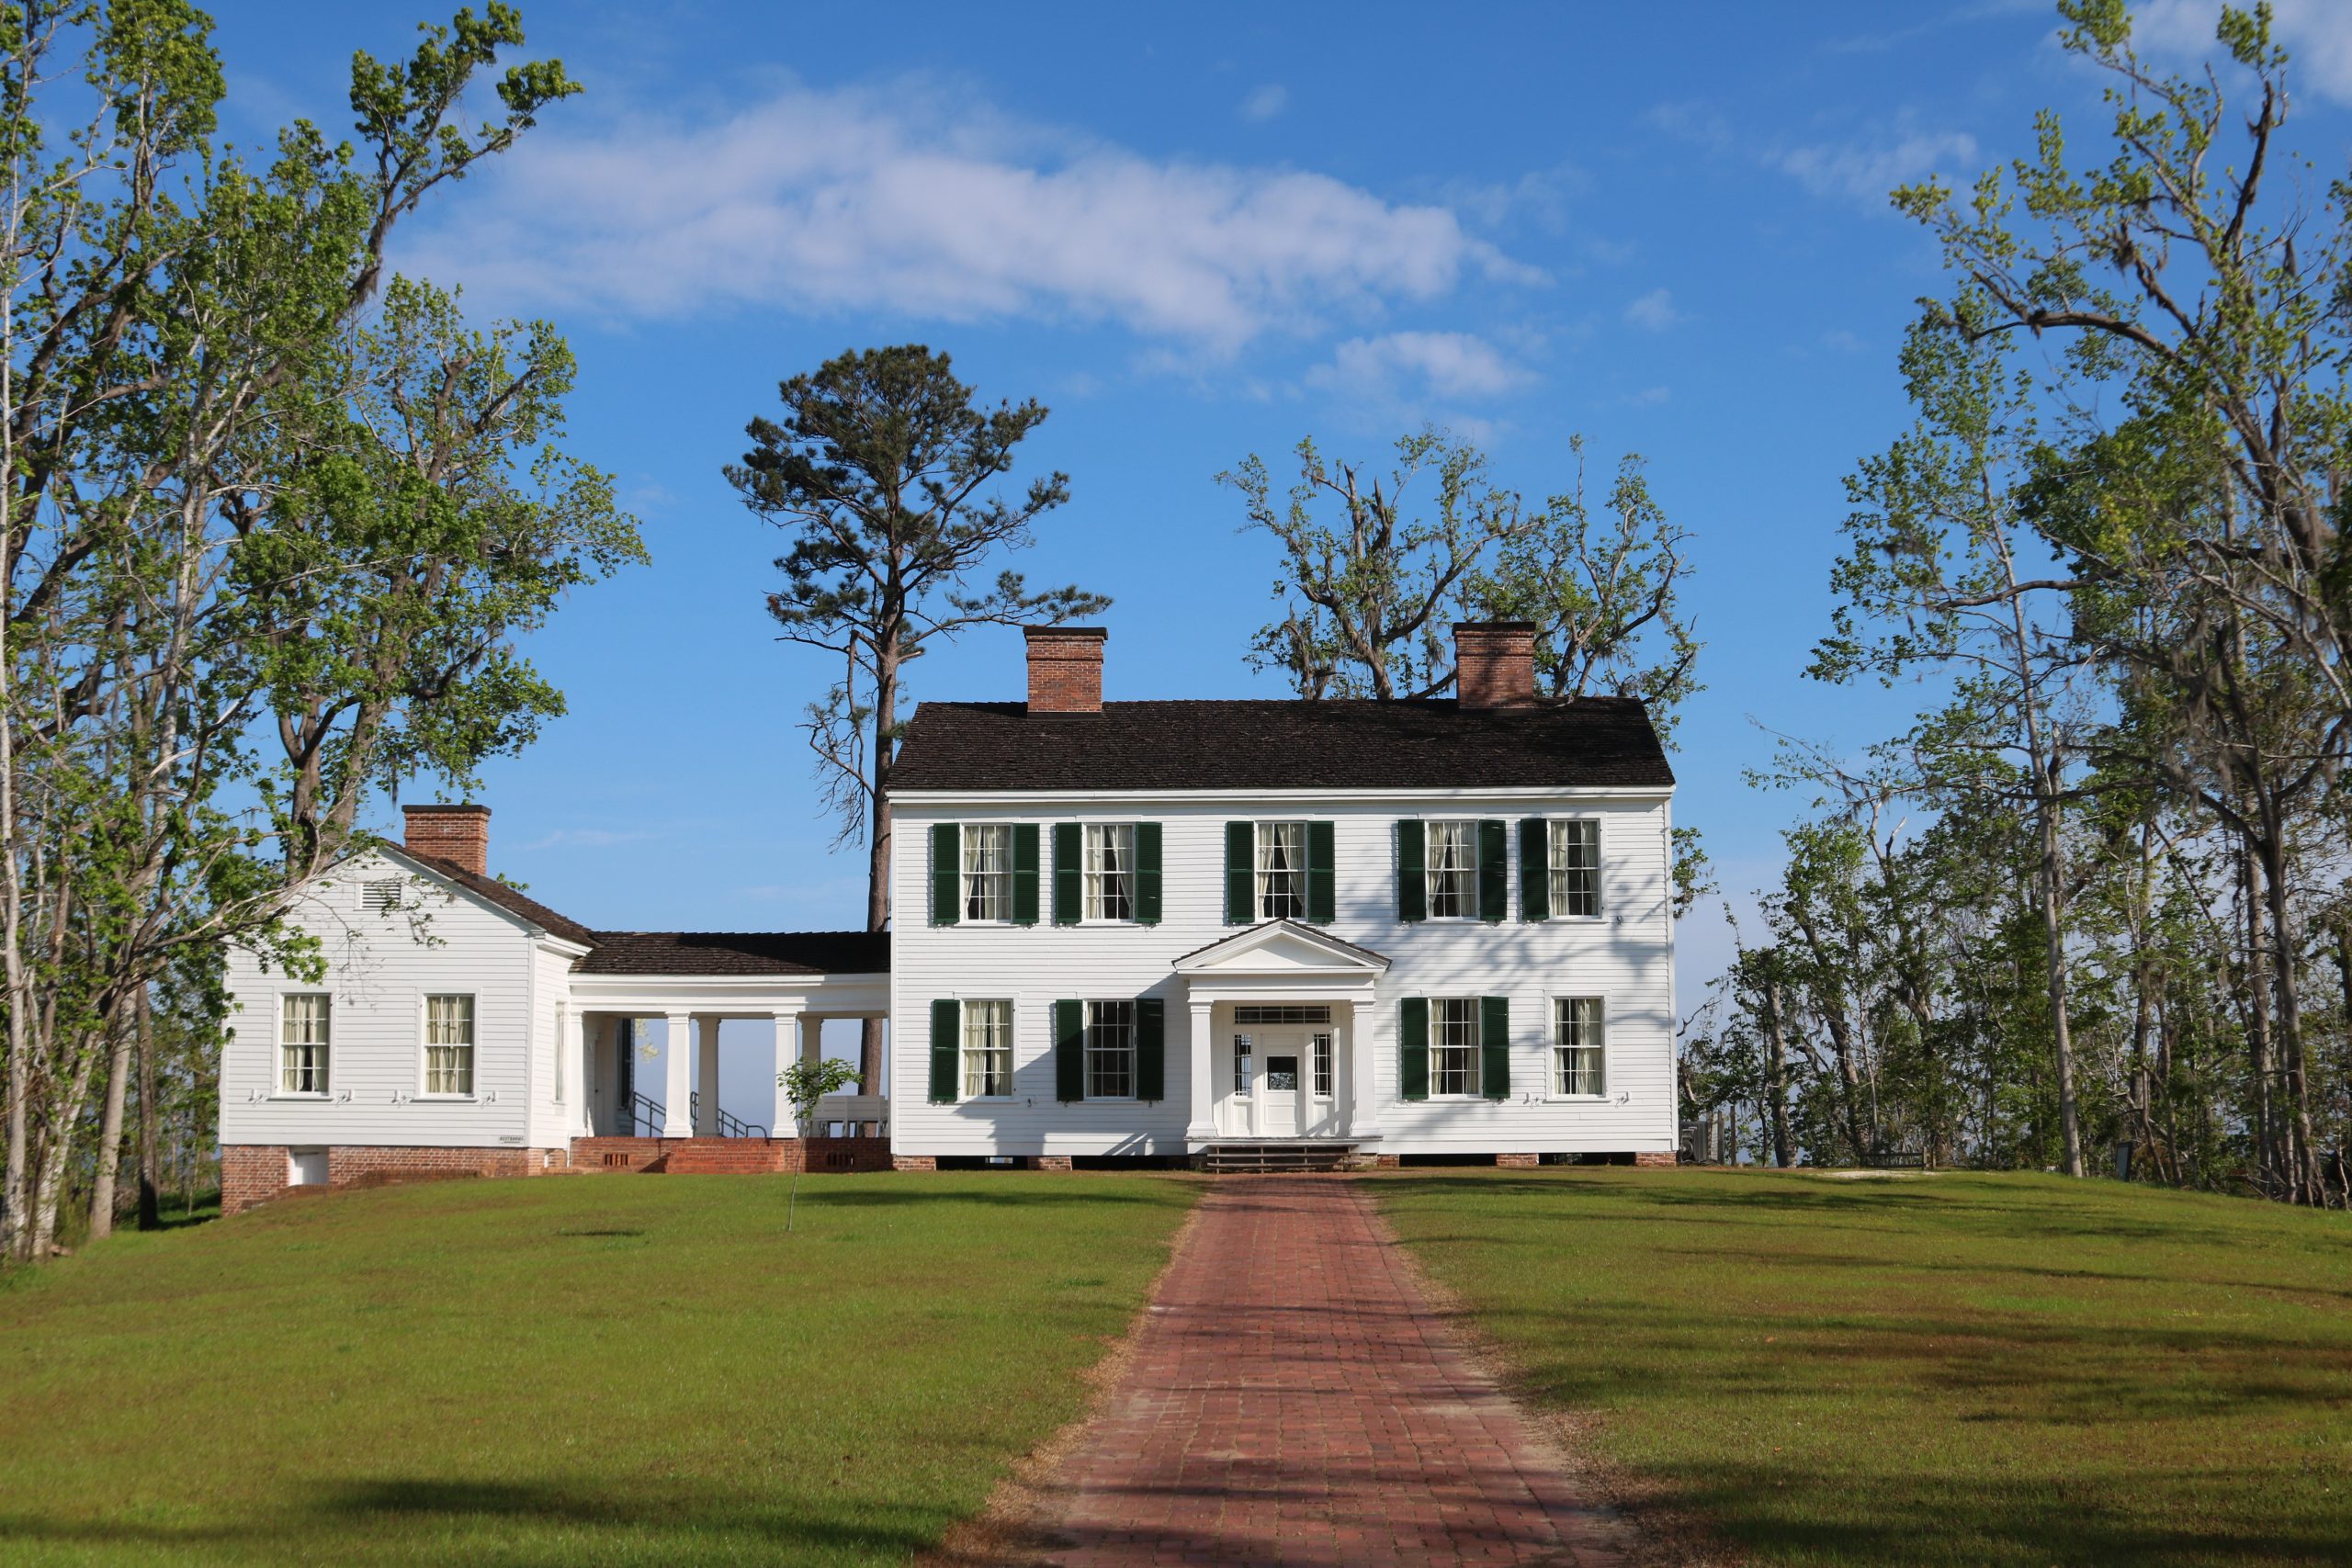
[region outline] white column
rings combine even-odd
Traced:
[[[800,1058],[803,1062],[813,1064],[821,1060],[823,1053],[821,1036],[823,1022],[822,1018],[813,1019],[804,1016],[801,1021],[801,1037]]]
[[[1190,1006],[1191,1029],[1189,1045],[1191,1092],[1191,1120],[1186,1131],[1188,1141],[1207,1142],[1215,1137],[1213,1101],[1212,1004],[1204,1001],[1193,1001]]]
[[[721,1021],[718,1017],[707,1015],[696,1019],[698,1041],[698,1093],[695,1102],[695,1128],[696,1136],[714,1137],[719,1136],[719,1032]]]
[[[1374,1041],[1379,1032],[1374,1018],[1366,1016],[1368,1010],[1363,1004],[1352,1003],[1348,1006],[1346,1032],[1335,1043],[1335,1051],[1345,1042],[1352,1044],[1349,1052],[1351,1111],[1349,1130],[1350,1136],[1363,1137],[1378,1134],[1381,1129],[1375,1090]]]
[[[665,1137],[684,1137],[692,1134],[690,1114],[693,1019],[688,1013],[666,1013],[664,1054],[666,1075],[663,1123],[661,1134]]]
[[[770,1136],[781,1138],[797,1137],[799,1130],[794,1121],[793,1108],[780,1080],[782,1073],[795,1063],[802,1018],[797,1011],[778,1010],[773,1013],[775,1050],[774,1061],[778,1081],[775,1089]]]
[[[574,1004],[568,1007],[566,1038],[559,1042],[558,1050],[566,1054],[562,1088],[567,1099],[566,1114],[570,1136],[582,1136],[591,1134],[591,1089],[593,1083],[594,1062],[586,1011]]]

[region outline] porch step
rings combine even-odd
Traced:
[[[1201,1158],[1201,1168],[1211,1173],[1265,1173],[1329,1171],[1345,1168],[1357,1155],[1354,1144],[1317,1141],[1295,1143],[1259,1142],[1210,1144]]]

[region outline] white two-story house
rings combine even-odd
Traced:
[[[1458,699],[1407,701],[1102,701],[1102,630],[1032,628],[1026,703],[922,705],[907,731],[889,789],[895,842],[890,1011],[897,1021],[892,1142],[900,1162],[1013,1156],[1045,1163],[1212,1154],[1233,1166],[1319,1151],[1363,1159],[1600,1156],[1669,1161],[1677,1142],[1669,870],[1672,774],[1641,703],[1621,699],[1544,700],[1535,695],[1531,627],[1519,623],[1457,626]]]
[[[293,919],[314,939],[318,966],[294,973],[232,953],[220,1100],[224,1207],[231,1213],[293,1186],[575,1170],[732,1171],[1204,1161],[1214,1168],[1547,1156],[1670,1163],[1677,1140],[1669,881],[1671,772],[1639,702],[1538,699],[1526,626],[1458,626],[1458,699],[1385,703],[1276,700],[1103,702],[1101,629],[1033,628],[1026,703],[922,705],[906,732],[888,790],[896,847],[889,932],[687,932],[602,930],[563,916],[489,874],[489,810],[478,805],[408,807],[406,841],[357,853],[306,895]],[[826,1021],[889,1018],[890,1058],[863,1061],[860,1084],[797,1127],[781,1089],[721,1105],[721,1049],[761,1051],[760,1070],[819,1053]]]

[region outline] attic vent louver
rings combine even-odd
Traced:
[[[403,901],[403,883],[400,878],[371,880],[363,886],[363,908],[369,912],[381,912],[400,909]]]

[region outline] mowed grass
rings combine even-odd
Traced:
[[[1630,1497],[1667,1502],[1758,1563],[1958,1564],[2352,1562],[2352,1221],[2344,1215],[2052,1177],[1959,1175],[1851,1182],[1803,1174],[1564,1169],[1556,1172],[1406,1173],[1374,1185],[1388,1217],[1439,1281],[1455,1292],[1539,1404],[1588,1415],[1583,1439],[1624,1477]]]
[[[0,1560],[466,1563],[899,1562],[978,1507],[1009,1462],[1083,1409],[1086,1371],[1128,1326],[1195,1190],[1182,1179],[1008,1174],[809,1178],[801,1188],[797,1232],[786,1235],[782,1179],[622,1176],[422,1185],[298,1200],[171,1235],[119,1237],[57,1265],[0,1280]]]

